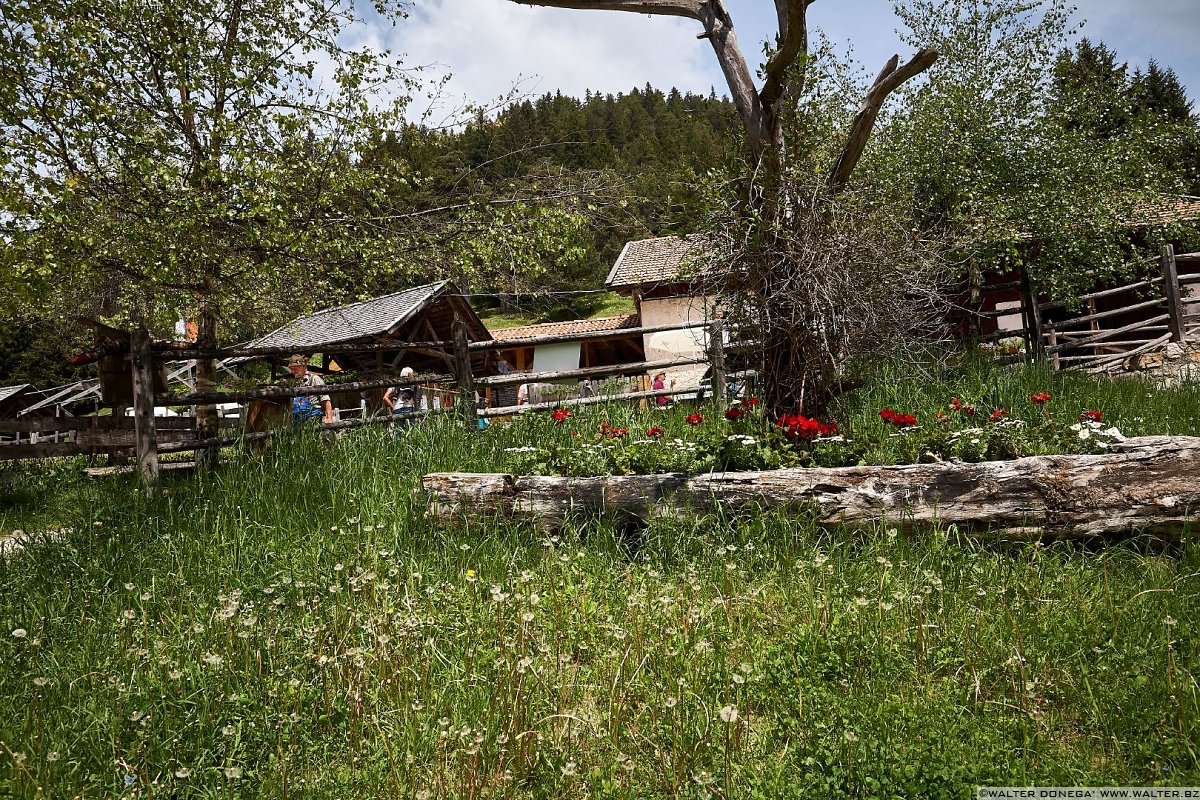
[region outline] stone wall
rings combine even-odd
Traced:
[[[1164,385],[1176,385],[1186,382],[1200,383],[1200,340],[1180,343],[1169,343],[1162,349],[1129,357],[1123,360],[1113,372],[1121,372],[1144,377]]]

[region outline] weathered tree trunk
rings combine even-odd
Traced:
[[[197,347],[202,350],[215,350],[218,342],[218,311],[211,294],[205,297],[200,309],[197,327]],[[195,406],[197,439],[210,439],[219,437],[219,427],[218,411],[216,405],[210,402]],[[195,389],[197,393],[211,392],[215,389],[217,382],[215,358],[207,357],[196,360],[196,384]],[[197,463],[213,468],[219,464],[219,451],[216,447],[197,452]]]
[[[681,474],[585,478],[439,473],[425,476],[417,490],[440,517],[492,513],[557,527],[571,511],[618,512],[646,517],[658,512],[680,513],[686,510],[783,508],[810,515],[821,525],[831,527],[886,521],[909,526],[937,521],[970,533],[1002,537],[1111,535],[1143,530],[1178,539],[1200,512],[1200,437],[1141,437],[1114,446],[1114,452],[1101,455],[1033,457],[1001,462],[928,464],[878,467],[821,468],[721,473],[687,478]]]

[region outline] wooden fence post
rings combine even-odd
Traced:
[[[1046,349],[1042,330],[1040,309],[1038,305],[1036,292],[1026,270],[1022,270],[1021,288],[1022,304],[1025,319],[1026,337],[1029,347],[1028,357],[1033,360],[1044,360],[1046,356]]]
[[[725,356],[723,334],[724,329],[723,320],[717,319],[712,322],[709,328],[709,357],[711,369],[711,383],[713,398],[719,403],[725,403],[727,399],[727,389]]]
[[[134,407],[135,446],[138,464],[148,495],[157,494],[159,483],[159,467],[157,441],[154,419],[154,382],[153,359],[150,349],[149,334],[144,326],[140,326],[131,332],[130,340]]]
[[[468,344],[468,335],[466,323],[457,314],[453,320],[452,329],[454,348],[455,376],[459,391],[464,421],[470,431],[478,428],[475,387]]]
[[[1164,280],[1164,290],[1167,302],[1168,324],[1171,341],[1176,342],[1182,342],[1185,328],[1182,310],[1182,304],[1175,255],[1173,245],[1169,243],[1162,246],[1161,255],[1161,267]]]

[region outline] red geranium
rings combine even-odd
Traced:
[[[751,407],[757,407],[761,404],[757,397],[750,397],[745,404]]]
[[[703,415],[699,413],[695,413],[687,416],[686,420],[687,424],[694,426],[698,425],[702,423],[704,419]]]
[[[572,416],[572,413],[566,408],[560,407],[553,410],[551,415],[553,420],[557,423],[561,423]]]
[[[1096,410],[1086,410],[1079,416],[1080,422],[1101,422],[1103,418],[1103,413]]]
[[[918,423],[914,415],[901,413],[885,408],[880,411],[880,416],[883,421],[889,423],[898,428],[902,428],[916,425]]]
[[[656,439],[661,438],[665,435],[664,429],[660,426],[653,426],[646,431],[646,437]]]
[[[1035,404],[1041,405],[1049,401],[1053,397],[1048,393],[1044,392],[1040,392],[1030,396],[1030,401]]]
[[[996,423],[1009,414],[1008,410],[1000,408],[993,411],[989,416],[989,422]]]
[[[810,440],[820,436],[836,434],[838,430],[835,423],[825,423],[800,415],[782,415],[777,423],[788,438]]]
[[[628,434],[628,429],[615,427],[606,422],[602,422],[600,426],[600,436],[611,439],[622,438]]]
[[[735,405],[725,410],[724,415],[727,420],[734,421],[738,420],[745,416],[747,412],[740,406]]]

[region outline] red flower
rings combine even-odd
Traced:
[[[1080,422],[1101,422],[1103,418],[1103,413],[1096,410],[1086,410],[1079,416]]]
[[[750,407],[757,407],[761,404],[757,397],[751,397],[744,403]]]
[[[900,413],[890,409],[884,409],[880,411],[880,416],[883,421],[889,423],[898,428],[913,426],[918,423],[914,415]]]
[[[956,411],[963,411],[963,405],[960,400],[956,397],[952,397],[950,401],[950,406]]]
[[[810,440],[820,436],[825,436],[837,433],[838,429],[835,423],[825,423],[799,415],[782,415],[777,423],[788,438]]]
[[[702,423],[704,419],[703,415],[699,413],[695,413],[687,416],[686,420],[687,424],[694,426],[698,425]]]
[[[970,416],[974,416],[975,412],[974,407],[967,406],[962,409],[964,413]]]
[[[664,429],[660,426],[653,426],[646,431],[646,437],[654,439],[662,438],[665,433]]]
[[[741,406],[733,406],[724,411],[724,415],[727,420],[735,421],[745,416],[747,412]]]
[[[1044,392],[1040,392],[1030,396],[1030,401],[1035,404],[1041,405],[1050,400],[1052,396],[1048,393]]]
[[[989,422],[996,423],[1009,414],[1008,410],[1000,408],[993,411],[989,416]]]
[[[553,420],[557,423],[561,423],[572,416],[572,413],[566,408],[560,407],[553,410],[551,415]]]

